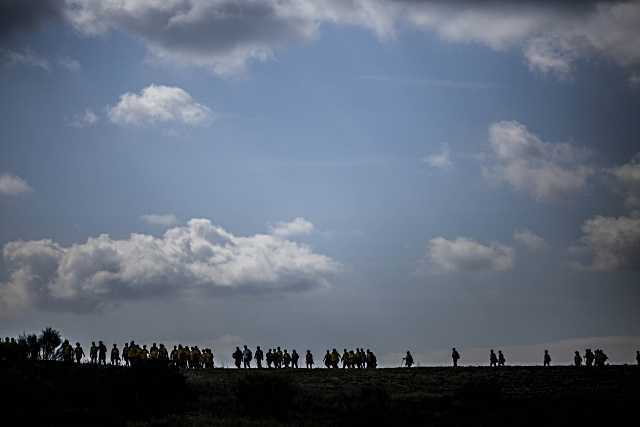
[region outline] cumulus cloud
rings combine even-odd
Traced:
[[[308,246],[267,234],[260,234],[244,237],[236,236],[204,219],[191,219],[187,225],[169,229],[160,238],[142,234],[132,234],[128,239],[116,240],[105,234],[90,238],[86,242],[65,246],[50,240],[28,241],[14,241],[6,244],[3,253],[5,264],[10,274],[8,281],[0,284],[0,313],[34,307],[51,310],[62,310],[80,312],[100,309],[127,299],[178,295],[183,293],[222,294],[233,292],[257,292],[305,290],[328,284],[329,278],[340,269],[340,265],[331,258],[316,253]]]
[[[179,222],[174,214],[148,214],[140,216],[141,220],[148,224],[158,226],[163,226],[167,227],[170,226],[175,225]]]
[[[614,271],[621,270],[640,271],[640,217],[636,216],[628,217],[609,217],[598,216],[588,220],[583,224],[582,229],[581,245],[574,249],[573,253],[585,253],[590,262],[577,264],[581,267],[597,271]]]
[[[289,222],[279,222],[274,226],[270,227],[271,234],[284,238],[289,237],[300,235],[311,234],[314,230],[314,226],[312,223],[301,217],[298,217],[293,220]]]
[[[524,246],[529,250],[534,252],[546,249],[548,245],[544,239],[538,235],[527,229],[523,229],[514,232],[513,237],[514,240]]]
[[[7,195],[17,195],[23,193],[32,191],[32,189],[25,180],[17,176],[5,173],[5,174],[0,175],[0,194]]]
[[[483,244],[471,239],[462,237],[453,240],[449,240],[442,237],[437,237],[429,241],[427,251],[426,260],[437,270],[445,272],[502,271],[510,270],[513,268],[515,252],[513,248],[497,243]]]
[[[423,161],[431,167],[439,169],[447,169],[451,167],[452,163],[450,157],[450,152],[447,144],[443,144],[439,153],[435,153],[425,157]]]
[[[526,192],[538,200],[556,199],[568,196],[584,189],[588,178],[595,172],[586,163],[590,155],[589,150],[567,143],[549,143],[541,141],[537,136],[528,131],[526,127],[516,121],[502,121],[491,125],[489,129],[489,140],[492,151],[492,157],[493,165],[485,169],[485,175],[506,182],[517,190]]]
[[[623,165],[609,170],[608,172],[613,175],[622,187],[625,194],[625,204],[630,208],[640,208],[640,152],[628,163]]]
[[[83,113],[81,113],[74,115],[71,121],[70,125],[77,128],[82,128],[94,126],[99,120],[98,116],[90,109],[86,109]]]
[[[209,120],[211,116],[211,110],[206,106],[195,101],[189,93],[178,87],[151,85],[142,90],[140,94],[127,92],[120,97],[119,102],[108,110],[109,117],[112,122],[123,125],[133,124],[137,125],[160,122],[175,122],[192,126],[202,124]]]

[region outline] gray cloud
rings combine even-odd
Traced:
[[[272,235],[261,234],[245,237],[235,236],[205,219],[191,219],[186,226],[171,228],[160,238],[142,234],[132,234],[128,239],[115,240],[104,234],[81,243],[65,247],[51,240],[9,242],[4,247],[4,261],[10,274],[9,281],[0,284],[0,313],[8,314],[33,307],[44,309],[80,312],[98,310],[124,300],[163,295],[172,296],[194,293],[222,295],[237,292],[282,292],[308,289],[327,285],[329,277],[340,269],[340,265],[329,257],[314,253],[310,247]]]
[[[112,30],[121,30],[140,38],[155,59],[181,64],[207,67],[218,74],[232,74],[243,70],[248,62],[265,60],[273,56],[275,50],[291,43],[310,40],[317,36],[322,24],[337,24],[357,26],[369,29],[382,38],[393,38],[401,24],[408,24],[421,30],[434,32],[443,40],[466,43],[478,43],[497,50],[521,49],[531,68],[545,72],[568,73],[578,58],[595,55],[602,55],[626,67],[640,66],[640,31],[637,24],[640,17],[640,4],[634,2],[520,2],[516,5],[508,2],[467,2],[363,0],[223,0],[212,2],[201,0],[180,0],[165,2],[146,0],[128,0],[116,3],[85,0],[67,0],[66,16],[75,27],[86,34],[97,34]]]
[[[432,265],[435,269],[443,272],[486,271],[507,271],[513,268],[515,252],[512,248],[498,243],[483,244],[469,238],[461,237],[451,240],[441,237],[437,237],[429,241],[427,250],[426,261]]]
[[[47,59],[34,52],[30,49],[26,48],[21,50],[0,49],[0,59],[5,66],[17,66],[21,65],[39,68],[45,71],[50,71],[50,64]]]
[[[588,179],[595,171],[585,163],[590,156],[589,150],[567,143],[551,143],[543,142],[523,125],[515,121],[502,121],[491,125],[489,129],[489,140],[492,151],[493,165],[485,169],[485,175],[508,183],[517,190],[526,192],[536,199],[541,200],[556,199],[576,193],[584,189]]]
[[[61,0],[0,0],[0,41],[16,32],[32,30],[47,22],[61,17],[65,6],[65,2]]]
[[[634,1],[538,2],[467,1],[459,2],[396,0],[177,0],[162,2],[151,0],[130,0],[102,2],[88,0],[4,1],[0,2],[0,37],[17,31],[35,28],[41,23],[62,16],[83,34],[94,35],[114,30],[126,32],[142,41],[154,59],[182,65],[205,67],[220,75],[236,74],[243,71],[248,63],[270,59],[276,50],[293,43],[309,41],[317,37],[322,25],[335,24],[361,27],[373,31],[379,38],[394,38],[399,27],[407,25],[436,34],[445,41],[481,44],[496,50],[520,49],[530,67],[543,72],[569,73],[578,59],[595,55],[609,58],[624,67],[640,67],[640,32],[637,23],[640,18],[640,4]]]
[[[547,248],[548,246],[546,242],[543,238],[538,235],[527,229],[517,230],[513,235],[513,239],[517,242],[524,246],[529,250],[534,252],[542,250]]]
[[[630,208],[640,208],[640,152],[628,163],[618,167],[610,169],[608,172],[613,175],[621,186],[625,195],[625,204]]]
[[[609,217],[597,216],[583,223],[582,230],[581,245],[572,249],[573,253],[586,255],[590,260],[585,263],[578,263],[579,267],[597,271],[621,271],[625,270],[640,271],[640,217],[636,216],[626,217]]]

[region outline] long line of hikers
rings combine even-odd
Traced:
[[[209,348],[201,349],[197,346],[176,345],[169,351],[164,344],[140,345],[133,341],[124,344],[121,351],[115,343],[109,350],[102,340],[90,345],[87,363],[106,366],[108,354],[110,366],[134,366],[150,361],[161,363],[183,369],[210,369],[215,367],[213,350]],[[48,342],[43,338],[37,341],[22,337],[18,339],[6,337],[4,341],[0,340],[0,360],[57,360],[69,363],[81,364],[87,357],[80,343],[71,344],[69,340]],[[283,368],[300,368],[300,354],[294,349],[290,352],[285,348],[278,347],[270,348],[265,352],[258,345],[254,352],[245,345],[242,350],[238,346],[231,355],[236,368],[251,368],[253,362],[256,368],[278,369]],[[334,348],[324,354],[323,363],[326,368],[335,369],[340,367],[348,369],[374,369],[378,367],[377,357],[370,349],[358,348],[350,350],[344,349],[341,354]],[[578,350],[574,352],[573,365],[577,367],[605,367],[609,358],[602,349],[586,349],[583,357]],[[501,349],[495,352],[492,348],[489,353],[489,367],[505,367],[508,361]],[[408,350],[401,363],[401,367],[412,368],[415,364],[413,355]],[[314,356],[310,350],[306,350],[304,364],[305,368],[312,369],[315,365]],[[461,356],[457,349],[453,348],[451,354],[452,363],[455,368],[460,365]],[[551,366],[552,360],[548,350],[545,350],[542,358],[543,366]],[[636,351],[636,363],[640,367],[640,351]]]
[[[284,350],[279,347],[268,349],[266,354],[258,345],[254,353],[245,345],[242,351],[238,346],[232,355],[236,368],[251,368],[251,363],[255,358],[256,368],[263,368],[263,361],[266,362],[266,368],[298,368],[300,356],[294,348],[290,354],[286,348]],[[326,368],[338,368],[341,362],[343,368],[373,369],[377,367],[377,359],[374,353],[370,349],[357,348],[354,350],[344,350],[341,356],[335,348],[332,351],[326,350],[323,361]],[[306,350],[305,357],[305,367],[311,370],[315,364],[313,355],[310,350]]]

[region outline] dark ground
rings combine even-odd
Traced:
[[[611,424],[636,425],[640,417],[640,366],[616,366],[594,369],[565,367],[445,368],[386,369],[372,370],[317,370],[243,371],[228,369],[182,373],[162,367],[150,366],[138,369],[81,367],[67,367],[60,363],[30,363],[21,365],[0,364],[1,412],[3,420],[18,419],[21,425],[178,425],[183,426],[220,425],[433,425],[459,426],[534,425],[538,426]]]

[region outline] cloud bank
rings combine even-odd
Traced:
[[[585,163],[591,154],[588,150],[568,143],[551,143],[543,142],[523,125],[516,121],[501,121],[491,125],[489,129],[489,136],[493,165],[484,170],[487,176],[506,182],[518,191],[526,192],[537,200],[546,200],[559,199],[571,195],[584,189],[588,179],[595,171]]]
[[[165,123],[172,122],[192,126],[203,124],[211,118],[211,111],[208,107],[197,102],[184,90],[178,87],[158,85],[149,85],[138,94],[127,92],[121,96],[118,103],[113,107],[109,108],[108,113],[110,120],[114,123],[122,125],[140,125],[161,122]]]
[[[203,294],[223,294],[235,292],[280,292],[305,290],[327,285],[330,277],[340,269],[339,263],[326,256],[314,253],[310,247],[274,235],[260,234],[244,237],[235,236],[205,219],[192,219],[184,226],[169,229],[160,238],[142,234],[132,234],[128,239],[116,240],[105,234],[89,239],[85,242],[65,247],[51,240],[27,241],[16,241],[5,244],[3,254],[5,263],[10,274],[9,281],[0,284],[0,313],[9,313],[30,308],[84,312],[102,309],[124,300],[157,296],[172,296],[196,292]]]
[[[448,42],[481,44],[497,51],[520,50],[531,68],[542,72],[567,73],[581,57],[601,56],[622,66],[633,69],[640,66],[640,28],[640,4],[634,1],[540,2],[526,1],[515,4],[501,1],[475,2],[470,1],[448,2],[438,1],[390,0],[170,0],[162,2],[151,0],[122,0],[116,1],[66,0],[65,18],[79,31],[90,36],[115,30],[126,32],[142,41],[153,58],[177,64],[205,67],[222,76],[242,72],[249,62],[270,59],[276,50],[290,44],[308,41],[317,37],[322,26],[335,24],[365,28],[385,39],[393,38],[401,26],[408,26],[431,33]]]
[[[426,260],[438,271],[449,272],[505,271],[513,269],[515,251],[510,247],[496,243],[486,245],[468,238],[462,237],[451,240],[446,239],[442,237],[438,237],[430,240],[428,244]]]

